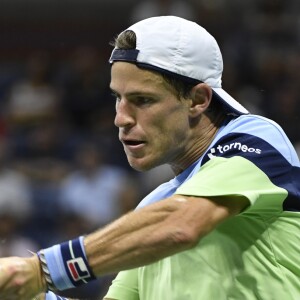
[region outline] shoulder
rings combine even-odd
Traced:
[[[259,153],[263,152],[268,153],[275,151],[282,156],[288,161],[293,164],[297,164],[299,160],[295,150],[292,144],[280,125],[275,122],[274,121],[262,116],[254,115],[248,114],[250,115],[243,115],[231,120],[227,125],[223,127],[217,135],[213,143],[215,145],[222,145],[227,149],[233,142],[237,145],[241,145],[243,151],[251,148],[250,152]],[[252,150],[256,148],[256,152]],[[229,148],[233,150],[233,147]]]
[[[273,132],[274,134],[276,133],[280,135],[285,136],[285,134],[283,130],[279,124],[272,120],[262,116],[249,114],[250,115],[242,115],[236,118],[231,120],[228,124],[228,126],[232,131],[249,133],[255,135],[265,138],[266,137],[268,132]]]

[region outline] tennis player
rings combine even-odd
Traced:
[[[173,16],[163,16],[146,19],[131,26],[117,37],[110,59],[111,69],[111,89],[116,98],[115,124],[119,129],[119,138],[123,145],[129,163],[135,170],[144,171],[163,164],[169,164],[174,172],[174,179],[161,185],[142,200],[136,210],[125,215],[108,226],[90,234],[42,250],[30,258],[4,258],[0,260],[0,299],[28,300],[42,292],[39,299],[53,300],[64,299],[56,295],[61,291],[84,284],[104,274],[119,272],[104,299],[125,300],[193,300],[213,299],[258,300],[300,300],[300,260],[299,256],[300,234],[300,183],[299,160],[291,143],[279,125],[261,116],[253,115],[222,88],[221,79],[223,68],[222,56],[216,40],[203,28],[195,23]]]

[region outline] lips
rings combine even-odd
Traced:
[[[143,141],[137,140],[133,140],[127,139],[126,140],[122,140],[122,143],[127,146],[136,146],[146,143]]]

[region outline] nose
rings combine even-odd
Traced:
[[[132,108],[128,102],[128,101],[122,99],[116,102],[116,113],[114,122],[115,126],[119,127],[120,128],[124,128],[133,126],[135,122]]]

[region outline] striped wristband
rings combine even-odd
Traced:
[[[63,290],[76,287],[86,283],[96,278],[91,269],[88,263],[83,243],[83,236],[80,237],[39,251],[38,254],[44,274],[48,286],[48,290],[52,291]]]

